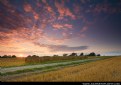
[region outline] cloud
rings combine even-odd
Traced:
[[[48,12],[52,13],[53,12],[52,8],[48,5],[47,4],[46,8],[48,11]]]
[[[51,25],[56,29],[60,29],[64,27],[62,26],[64,25],[56,24]]]
[[[36,7],[34,8],[32,8],[31,4],[27,3],[26,2],[23,6],[23,8],[25,12],[29,12],[29,13],[33,14],[34,19],[37,20],[40,18],[39,15],[34,9],[36,9]]]
[[[17,29],[21,27],[25,27],[28,22],[26,20],[28,17],[27,18],[22,14],[23,13],[18,10],[17,9],[15,6],[10,4],[9,1],[5,0],[0,2],[3,2],[1,3],[2,5],[2,9],[1,7],[2,14],[0,16],[0,31],[4,32],[8,32],[8,31]]]
[[[76,4],[73,4],[73,6],[74,10],[73,10],[76,15],[77,18],[77,14],[79,16],[81,16],[82,12],[82,7],[81,9],[80,5]]]
[[[24,3],[24,11],[27,12],[31,12],[32,10],[32,9],[31,5],[26,3],[25,5]]]
[[[30,54],[32,52],[28,52],[22,51],[23,52],[16,51],[0,51],[0,53],[5,54]]]
[[[63,16],[68,16],[72,19],[75,19],[75,16],[70,9],[65,6],[65,2],[63,1],[60,3],[56,1],[55,0],[55,5],[60,15],[58,18],[59,19],[63,19],[65,17]]]
[[[52,27],[56,29],[68,29],[68,28],[72,29],[73,25],[69,24],[53,24]]]
[[[110,3],[102,2],[104,3],[96,4],[94,8],[95,9],[91,9],[90,12],[91,10],[94,15],[98,15],[103,12],[103,13],[112,14],[119,12],[120,12],[120,8],[119,10],[120,6],[117,4],[114,6],[112,6],[112,3],[108,2]],[[118,1],[118,3],[119,3],[119,2]]]
[[[54,43],[58,44],[62,44],[69,38],[64,37],[62,38],[58,38],[46,36],[45,35],[43,39],[48,43]]]
[[[1,40],[0,45],[6,46],[7,45],[15,45],[16,43],[31,42],[31,43],[35,42],[43,37],[44,35],[42,30],[35,27],[31,28],[33,29],[24,28],[20,28],[16,30],[12,30],[6,33],[7,32],[0,32],[0,42]]]
[[[80,39],[81,38],[85,38],[87,36],[84,34],[79,34]]]
[[[39,19],[39,15],[35,12],[33,12],[34,18],[36,20],[38,20]]]
[[[88,30],[88,27],[86,26],[84,26],[81,30],[80,32],[82,33]]]
[[[66,52],[75,51],[79,51],[84,50],[88,48],[88,46],[81,46],[75,47],[71,47],[64,45],[52,45],[48,46],[51,51],[54,52]]]
[[[70,24],[65,24],[63,25],[67,28],[72,28],[74,26]]]
[[[71,50],[71,52],[75,51],[79,51],[88,49],[88,46],[80,46],[74,47],[70,47],[66,45],[49,45],[37,43],[34,44],[37,45],[41,47],[45,47],[50,48],[48,49],[52,52],[70,52]]]
[[[46,0],[42,0],[43,3],[46,4],[47,4],[47,1]]]

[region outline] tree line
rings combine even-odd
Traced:
[[[50,56],[42,56],[40,57],[36,55],[32,55],[31,57],[31,55],[27,56],[25,60],[27,64],[28,63],[39,63],[47,61],[51,61],[60,60],[67,60],[80,59],[85,59],[89,57],[87,56],[100,56],[100,54],[97,54],[93,52],[90,53],[86,55],[83,54],[85,53],[80,53],[78,56],[77,53],[72,53],[69,55],[65,53],[64,55],[63,53],[63,56],[56,55]]]
[[[78,56],[78,54],[73,52],[74,53],[69,54],[71,55],[65,53],[63,54],[64,55],[59,57],[69,57],[74,56],[72,57],[77,56],[79,57],[80,56],[102,56],[99,54],[95,54],[97,53],[92,52],[88,54],[84,55],[84,53],[80,53]],[[2,55],[4,56],[0,56],[0,58],[16,58],[18,56],[14,55]],[[27,58],[36,58],[40,57],[40,56],[34,55],[28,55]],[[45,58],[50,57],[58,57],[60,56],[58,55],[55,55],[51,56],[41,56],[43,57]]]
[[[0,58],[16,58],[18,56],[14,55],[2,55],[4,56],[0,56]]]

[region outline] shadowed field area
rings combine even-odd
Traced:
[[[26,76],[22,76],[18,78],[11,80],[9,81],[30,81],[34,82],[39,81],[98,81],[102,82],[107,81],[121,81],[121,64],[120,60],[121,62],[121,57],[114,57],[112,58],[106,59],[85,64],[76,66],[64,68],[59,69],[59,70],[43,73],[30,75]]]

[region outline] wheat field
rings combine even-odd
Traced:
[[[25,58],[0,58],[0,67],[4,67],[17,66],[24,65],[25,63]]]
[[[106,59],[97,61],[84,64],[76,66],[63,68],[59,69],[60,70],[53,71],[42,73],[36,74],[35,76],[35,74],[27,76],[23,76],[12,80],[11,81],[19,82],[17,81],[21,82],[25,81],[30,82],[42,82],[40,81],[49,82],[70,82],[70,81],[74,82],[78,82],[91,81],[91,82],[96,81],[102,82],[107,81],[112,81],[116,82],[117,81],[121,81],[121,57],[114,57],[112,58]]]

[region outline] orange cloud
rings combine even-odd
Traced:
[[[65,7],[65,4],[63,0],[61,3],[57,2],[55,2],[55,5],[58,10],[58,11],[60,15],[58,18],[59,19],[63,19],[64,16],[68,16],[72,18],[73,19],[75,19],[75,15],[73,14],[69,8]]]
[[[38,20],[39,19],[39,15],[35,12],[33,12],[33,13],[35,20]]]
[[[49,5],[45,8],[50,12],[53,12],[51,7]]]
[[[51,21],[52,20],[56,18],[55,13],[52,8],[49,4],[48,5],[47,3],[45,7],[48,13],[49,14],[50,14]]]
[[[55,29],[65,29],[72,28],[74,26],[70,24],[54,24],[51,26]]]
[[[32,8],[30,4],[24,4],[24,11],[27,12],[31,12],[32,10]]]
[[[66,16],[70,16],[71,18],[75,20],[76,18],[74,14],[68,9],[70,8],[66,8],[65,14]]]
[[[55,24],[52,26],[56,29],[60,29],[64,27],[63,26],[59,24]]]
[[[72,28],[74,26],[70,24],[65,24],[63,25],[67,28]]]

